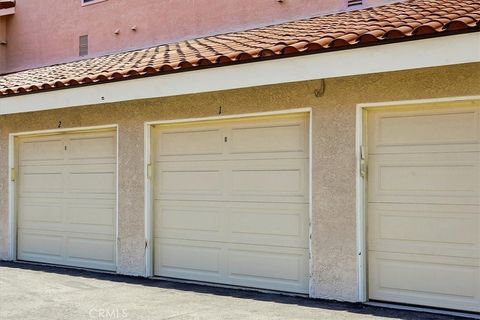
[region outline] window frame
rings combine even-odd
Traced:
[[[81,5],[82,7],[91,5],[107,1],[108,0],[81,0]]]
[[[84,34],[79,36],[79,57],[81,57],[83,58],[88,56],[89,54],[89,41],[88,34]],[[82,40],[84,41],[82,44]]]

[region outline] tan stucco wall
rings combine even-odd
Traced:
[[[101,105],[5,116],[0,117],[0,257],[8,258],[8,210],[7,195],[8,173],[8,133],[55,129],[60,120],[65,128],[110,124],[119,124],[119,249],[118,272],[126,274],[145,275],[144,242],[143,144],[145,121],[213,116],[218,114],[218,110],[221,105],[225,115],[306,107],[313,107],[313,237],[312,242],[313,262],[311,295],[317,297],[357,301],[356,199],[355,173],[355,120],[357,103],[476,95],[480,95],[480,63],[474,64],[325,80],[325,94],[317,99],[313,91],[321,86],[321,81],[314,81],[166,98]]]

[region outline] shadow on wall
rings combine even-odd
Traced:
[[[446,316],[427,313],[398,310],[364,305],[359,303],[352,303],[324,300],[270,293],[265,293],[249,290],[215,287],[206,285],[182,283],[171,281],[119,275],[112,273],[107,273],[36,264],[17,262],[12,262],[0,261],[0,274],[2,268],[6,268],[26,270],[91,279],[144,286],[148,287],[166,289],[172,289],[181,291],[220,296],[227,296],[237,298],[291,305],[297,305],[303,307],[314,308],[337,311],[341,311],[352,314],[367,315],[394,319],[415,320],[449,320],[456,319],[451,316]]]

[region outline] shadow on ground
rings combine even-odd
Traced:
[[[319,299],[312,299],[304,297],[293,296],[271,293],[265,293],[249,290],[215,287],[206,285],[181,283],[172,281],[120,275],[116,274],[74,269],[62,267],[41,265],[28,263],[0,261],[0,267],[36,271],[61,275],[67,275],[77,277],[108,281],[116,283],[121,283],[138,285],[164,289],[171,289],[188,292],[192,292],[220,296],[225,296],[258,301],[268,302],[329,310],[346,312],[351,314],[366,315],[395,319],[412,320],[435,320],[468,319],[460,317],[453,317],[450,315],[442,315],[423,312],[407,311],[366,305],[359,303],[350,303]]]

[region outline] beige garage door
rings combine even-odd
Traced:
[[[17,141],[18,159],[17,210],[18,241],[17,258],[22,260],[115,271],[116,250],[116,133],[111,131],[65,134],[21,138]]]
[[[368,112],[368,146],[369,168],[368,197],[368,258],[370,299],[480,312],[480,109],[479,104],[465,103],[454,106],[421,107],[405,109],[385,109]]]
[[[155,275],[169,277],[302,293],[308,293],[309,252],[308,248],[309,204],[309,177],[308,117],[304,115],[296,116],[198,123],[187,125],[158,126],[153,129],[154,153],[154,255]]]

